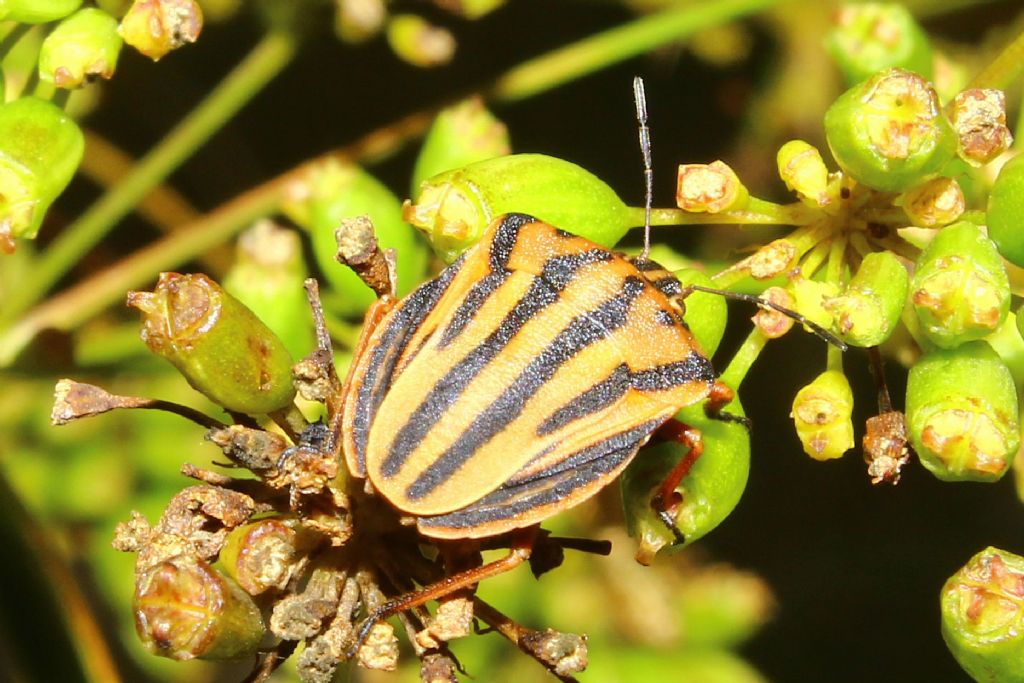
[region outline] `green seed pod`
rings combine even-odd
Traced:
[[[1013,142],[1013,137],[1006,125],[1006,111],[1005,96],[1002,91],[994,89],[969,89],[957,94],[949,108],[951,120],[958,139],[958,156],[972,166],[977,167],[985,165],[1007,150]]]
[[[254,415],[270,413],[288,406],[296,395],[291,382],[292,360],[280,340],[244,305],[203,274],[187,275],[162,272],[154,292],[129,292],[127,303],[143,312],[142,339],[153,352],[169,360],[183,375],[194,388],[228,410]]]
[[[45,23],[57,20],[69,15],[82,5],[82,0],[1,0],[0,5],[0,20],[5,20],[32,24]]]
[[[419,15],[411,14],[400,14],[391,17],[387,24],[386,33],[388,43],[395,54],[401,59],[412,65],[423,68],[437,67],[449,63],[453,57],[456,49],[455,37],[446,29],[431,23]]]
[[[280,227],[269,221],[261,221],[239,237],[236,253],[236,261],[223,280],[223,288],[255,313],[281,340],[293,358],[302,358],[311,351],[314,345],[313,323],[303,284],[306,272],[299,235],[293,231]]]
[[[674,522],[687,540],[684,545],[674,545],[675,537],[651,508],[651,501],[665,477],[685,453],[678,443],[659,443],[645,447],[640,456],[634,459],[621,477],[621,486],[627,530],[638,542],[636,560],[642,564],[650,564],[657,553],[663,549],[674,551],[689,545],[717,527],[737,505],[746,485],[750,464],[750,437],[745,425],[708,418],[700,405],[687,407],[677,415],[677,419],[700,430],[704,443],[704,451],[676,490],[682,497],[682,502],[677,508]],[[746,414],[736,398],[726,409],[733,415]]]
[[[280,519],[264,519],[232,529],[218,559],[219,563],[230,577],[236,581],[241,588],[251,595],[259,595],[271,589],[284,590],[303,556],[299,546],[299,534],[292,526]]]
[[[792,140],[782,145],[777,154],[777,164],[779,175],[789,189],[795,192],[801,201],[811,207],[820,208],[828,205],[837,199],[838,188],[834,183],[830,183],[829,172],[817,148],[802,140]]]
[[[1018,154],[1003,165],[989,194],[987,212],[988,235],[995,243],[1001,255],[1016,266],[1024,266],[1024,154]]]
[[[825,127],[828,144],[838,164],[857,181],[879,190],[897,192],[904,191],[938,173],[956,153],[957,139],[951,126],[942,114],[934,87],[920,75],[901,69],[888,69],[845,91],[830,107],[825,116]]]
[[[472,97],[444,109],[438,114],[426,136],[414,168],[411,194],[415,196],[425,181],[437,174],[491,158],[510,154],[510,142],[506,126],[489,112],[480,97]]]
[[[81,160],[84,149],[84,138],[77,124],[61,110],[49,102],[28,96],[0,105],[0,251],[13,252],[15,238],[34,238],[50,205],[69,183]]]
[[[921,461],[936,477],[945,481],[995,481],[1005,474],[1019,446],[1018,403],[1012,375],[996,352],[985,341],[974,341],[949,349],[938,350],[925,355],[911,368],[907,384],[906,411],[910,439]]]
[[[949,348],[970,340],[979,339],[993,332],[1001,323],[1009,310],[1010,292],[1008,279],[1003,262],[995,246],[978,227],[968,222],[960,222],[941,229],[920,255],[911,284],[911,299],[923,332],[930,341],[942,348]]]
[[[794,420],[796,431],[806,454],[819,461],[839,458],[854,445],[852,416],[853,404],[852,390],[846,377],[840,370],[826,370],[799,391],[793,401],[791,416]]]
[[[687,164],[679,165],[677,175],[676,203],[678,207],[688,212],[713,213],[744,208],[749,200],[749,193],[732,168],[718,159],[710,164]]]
[[[156,61],[171,51],[197,40],[203,25],[203,16],[199,5],[193,0],[136,0],[122,18],[118,31],[127,43],[144,55]]]
[[[1024,386],[1024,341],[1019,330],[1024,324],[1020,321],[1020,317],[1011,311],[996,331],[983,339],[995,350],[1010,371],[1017,386]]]
[[[857,4],[844,4],[836,16],[836,27],[827,35],[826,44],[849,84],[858,83],[880,70],[892,67],[900,67],[930,77],[932,72],[932,51],[928,37],[907,8],[897,3],[861,3]]]
[[[942,634],[947,646],[962,668],[978,683],[1024,683],[1024,669],[1020,666],[1024,653],[1024,558],[994,547],[989,547],[974,556],[944,584],[941,594]]]
[[[898,323],[906,301],[909,287],[909,278],[906,268],[892,252],[885,251],[868,254],[843,292],[839,296],[825,301],[825,307],[834,314],[834,328],[842,339],[852,345],[863,347],[877,346],[889,338]]]
[[[145,648],[153,654],[179,660],[198,658],[215,660],[243,658],[254,653],[265,631],[260,612],[250,597],[229,579],[201,559],[191,555],[178,555],[148,568],[137,577],[133,608],[137,633]]]
[[[685,320],[705,355],[709,357],[715,353],[724,334],[727,321],[728,309],[724,298],[716,294],[696,291],[688,295],[685,300]],[[703,272],[689,267],[673,273],[684,287],[691,285],[698,285],[706,287],[715,287],[714,282]]]
[[[415,230],[403,221],[401,204],[391,191],[371,175],[356,165],[330,162],[314,168],[292,191],[292,198],[283,209],[290,218],[310,232],[314,255],[321,271],[333,289],[342,295],[336,308],[340,314],[360,316],[376,298],[374,292],[349,268],[339,264],[336,259],[337,247],[335,232],[343,219],[368,215],[373,223],[376,237],[381,248],[392,248],[396,250],[397,284],[398,295],[404,296],[423,280],[427,267],[428,255]]]
[[[522,212],[607,247],[613,246],[627,231],[632,224],[632,215],[629,209],[608,185],[584,169],[570,162],[541,154],[518,154],[490,159],[437,175],[422,184],[417,202],[405,207],[405,219],[426,234],[437,254],[446,262],[451,262],[463,251],[476,242],[493,219],[505,213]]]
[[[684,301],[686,322],[705,355],[709,357],[713,356],[723,336],[727,321],[728,309],[724,298],[716,294],[696,291],[688,295]],[[691,267],[692,261],[664,244],[655,244],[650,246],[649,257],[675,275],[684,288],[692,284],[708,287],[715,287],[714,283],[704,271]]]
[[[87,8],[79,11],[62,21],[43,41],[39,56],[39,76],[41,81],[63,88],[77,88],[87,81],[97,78],[108,79],[112,77],[123,41],[117,32],[117,19],[97,8]]]

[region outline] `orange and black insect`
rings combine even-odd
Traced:
[[[363,338],[349,375],[343,406],[344,453],[351,473],[364,478],[399,511],[416,518],[419,532],[434,538],[472,538],[488,536],[535,524],[588,498],[614,479],[657,428],[681,408],[708,399],[715,386],[715,372],[665,292],[682,289],[677,280],[648,260],[638,265],[591,242],[520,214],[510,214],[493,221],[480,243],[442,273],[394,306]]]
[[[390,601],[373,612],[361,628],[350,656],[378,620],[469,586],[523,562],[529,556],[538,523],[589,498],[616,478],[645,443],[682,408],[702,402],[710,415],[740,420],[719,411],[734,394],[716,379],[716,373],[684,322],[680,281],[645,255],[632,259],[522,214],[510,214],[494,219],[478,243],[444,271],[398,302],[385,295],[370,308],[350,371],[331,418],[337,444],[352,475],[364,479],[427,538],[463,540],[512,533],[509,556]],[[659,488],[651,503],[672,530],[675,489],[704,448],[698,430],[673,421],[663,434],[688,446],[690,450]],[[650,207],[651,177],[642,83],[635,84]]]

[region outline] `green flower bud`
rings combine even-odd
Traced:
[[[232,529],[227,541],[219,556],[219,563],[233,580],[250,595],[259,595],[271,589],[284,590],[302,558],[302,552],[299,547],[299,534],[292,526],[279,519],[264,519]]]
[[[792,294],[795,303],[790,307],[800,313],[813,322],[826,329],[833,329],[835,322],[835,314],[826,306],[826,302],[830,302],[839,296],[839,288],[835,283],[823,282],[801,277],[791,281],[787,290]]]
[[[203,16],[199,5],[193,0],[135,0],[121,21],[118,31],[127,43],[144,55],[156,61],[171,51],[197,40],[203,25]]]
[[[911,368],[907,384],[906,413],[911,442],[922,463],[938,478],[947,481],[995,481],[1004,475],[1019,446],[1018,403],[1012,375],[996,352],[985,341],[974,341],[949,349],[938,350],[925,355]]]
[[[1024,683],[1024,669],[1020,666],[1024,653],[1024,558],[993,547],[989,547],[976,555],[944,584],[941,595],[942,634],[947,646],[962,668],[978,683]]]
[[[446,29],[436,25],[415,14],[401,14],[393,16],[388,22],[386,33],[388,42],[395,54],[403,60],[417,67],[428,68],[440,66],[449,63],[454,55],[456,47],[455,37]]]
[[[437,175],[422,184],[417,202],[405,207],[405,219],[426,234],[438,255],[446,262],[451,262],[463,251],[477,241],[484,230],[496,217],[509,212],[522,212],[607,247],[613,246],[626,232],[632,223],[631,211],[607,184],[581,167],[558,158],[537,154],[517,154],[483,161]]]
[[[814,208],[821,208],[830,204],[837,199],[837,186],[830,182],[829,172],[817,148],[802,140],[792,140],[782,145],[777,154],[777,165],[780,176],[790,190],[794,191],[802,202]]]
[[[203,274],[187,275],[162,272],[154,292],[129,292],[127,303],[143,312],[142,339],[152,351],[170,361],[194,388],[228,410],[255,415],[274,412],[291,404],[295,394],[291,379],[292,360],[280,340],[244,305]]]
[[[687,212],[718,213],[722,211],[743,209],[749,199],[749,193],[732,168],[718,159],[710,164],[683,164],[678,167],[677,176],[676,205]]]
[[[988,235],[995,243],[1003,257],[1018,266],[1024,266],[1024,154],[1018,154],[1003,165],[989,194],[987,212]]]
[[[299,235],[293,231],[280,227],[269,221],[261,221],[239,237],[236,253],[236,261],[223,280],[223,288],[255,313],[281,340],[293,358],[302,358],[311,351],[314,345],[313,321],[303,285],[307,275]]]
[[[960,185],[954,178],[936,177],[923,183],[906,192],[902,197],[902,207],[914,226],[930,228],[945,226],[957,220],[965,209],[965,197]]]
[[[825,306],[834,316],[834,328],[843,340],[853,345],[864,347],[877,346],[889,338],[898,323],[906,301],[909,285],[909,277],[906,269],[899,259],[890,251],[868,253],[843,293],[825,301]]]
[[[67,16],[79,8],[83,0],[1,0],[0,5],[0,20],[5,20],[32,24],[45,23],[57,20]]]
[[[245,657],[254,653],[265,631],[260,612],[250,597],[235,584],[200,558],[190,555],[179,555],[147,568],[137,577],[134,601],[134,610],[136,630],[143,644],[150,653],[178,660],[201,659],[231,659]]]
[[[310,232],[314,255],[321,271],[333,289],[341,294],[338,309],[340,313],[354,316],[362,314],[376,298],[374,292],[349,268],[336,261],[337,246],[335,232],[343,219],[368,215],[372,221],[380,248],[392,248],[396,250],[397,282],[398,295],[403,296],[422,281],[427,267],[428,254],[412,228],[403,221],[401,204],[391,191],[363,169],[355,165],[329,162],[315,168],[291,190],[291,198],[284,208],[289,217]]]
[[[457,14],[467,19],[474,20],[479,18],[503,6],[507,0],[440,0],[436,3],[447,11]]]
[[[428,179],[440,173],[465,166],[475,162],[510,154],[510,144],[507,127],[490,113],[480,97],[472,97],[444,109],[438,114],[426,136],[413,171],[412,192],[413,196]]]
[[[969,89],[957,94],[949,108],[953,127],[958,137],[958,155],[971,166],[978,167],[985,165],[1007,150],[1013,142],[1013,137],[1006,125],[1006,111],[1005,96],[1002,91],[994,89]]]
[[[855,4],[844,4],[836,15],[836,26],[827,37],[826,44],[849,84],[860,82],[880,70],[892,67],[899,67],[931,77],[932,69],[932,51],[928,37],[906,7],[896,3],[859,3]]]
[[[796,431],[806,453],[814,459],[822,461],[840,457],[854,445],[852,416],[853,404],[852,390],[846,377],[840,370],[826,370],[799,391],[793,401],[791,416],[794,420]]]
[[[715,353],[724,334],[727,321],[728,309],[724,298],[716,294],[696,291],[688,295],[685,300],[685,320],[705,355],[709,357]],[[687,268],[673,272],[684,288],[689,285],[698,285],[706,287],[715,287],[713,281],[704,273],[695,269]]]
[[[108,79],[112,77],[123,41],[117,32],[117,19],[97,8],[85,8],[62,21],[43,41],[39,56],[39,76],[41,81],[63,88],[75,88],[81,86],[84,82],[98,77]]]
[[[28,96],[0,105],[0,251],[14,252],[14,238],[34,238],[49,206],[70,182],[81,160],[84,149],[84,138],[76,123],[61,110],[49,102]]]
[[[334,0],[335,7],[334,26],[336,35],[343,41],[349,43],[361,43],[377,35],[383,27],[387,16],[387,10],[383,0]]]
[[[681,457],[685,457],[684,448],[678,443],[659,443],[645,447],[627,468],[620,479],[627,529],[638,542],[636,560],[642,564],[650,564],[661,549],[677,550],[689,545],[717,527],[737,505],[746,485],[750,464],[750,437],[745,425],[708,418],[699,404],[682,410],[676,417],[681,421],[700,430],[704,443],[704,450],[676,490],[683,498],[676,511],[675,523],[686,539],[685,545],[674,545],[675,537],[653,510],[651,502],[661,483]],[[745,414],[737,398],[728,405],[728,413],[741,416]]]
[[[979,339],[993,332],[1004,319],[1009,309],[1010,293],[1008,278],[1001,258],[994,245],[978,227],[968,222],[960,222],[940,230],[920,255],[911,284],[912,302],[926,337],[937,346],[948,348],[972,339]]]
[[[932,85],[919,75],[902,69],[888,69],[847,90],[830,106],[825,116],[826,136],[833,155],[843,170],[859,182],[879,190],[897,192],[904,191],[937,173],[955,154],[957,141],[952,128],[941,112],[937,95]]]

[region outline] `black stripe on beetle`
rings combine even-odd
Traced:
[[[526,292],[493,332],[464,358],[452,367],[431,389],[417,408],[412,411],[403,427],[396,436],[389,454],[381,466],[382,474],[387,477],[393,476],[397,473],[430,430],[443,418],[443,414],[455,403],[469,385],[508,344],[525,325],[542,310],[558,302],[562,290],[572,282],[577,271],[587,265],[607,260],[609,253],[600,249],[573,254],[554,256],[545,263],[541,277],[535,278]]]
[[[643,442],[661,422],[645,423],[610,437],[569,456],[573,466],[563,467],[564,462],[516,484],[507,483],[470,506],[451,513],[419,518],[418,525],[423,530],[434,528],[470,528],[511,519],[547,505],[557,504],[587,485],[600,480],[613,472],[632,456]]]
[[[353,432],[360,472],[365,472],[365,455],[370,425],[393,380],[392,373],[409,338],[413,336],[424,320],[434,308],[458,272],[464,261],[460,258],[441,273],[439,277],[422,285],[412,292],[397,309],[372,350],[372,360],[362,378],[358,392],[358,408],[353,419]]]
[[[569,402],[556,410],[538,426],[536,432],[540,437],[555,432],[574,421],[598,412],[616,402],[631,388],[630,373],[627,365],[623,363],[616,367],[608,376],[577,396],[571,398]]]
[[[643,290],[643,280],[634,276],[627,276],[620,291],[614,296],[589,312],[573,319],[494,401],[482,411],[448,449],[430,465],[426,467],[407,489],[405,494],[412,500],[421,499],[449,479],[480,447],[506,428],[525,408],[527,402],[565,363],[586,347],[606,339],[612,331],[621,327],[627,322],[629,306]],[[393,457],[397,449],[392,450]]]

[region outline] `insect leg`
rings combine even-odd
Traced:
[[[463,589],[471,587],[488,578],[507,572],[528,560],[531,554],[538,527],[531,527],[515,533],[512,537],[508,556],[481,566],[454,574],[422,589],[397,597],[382,604],[372,611],[358,628],[355,639],[345,655],[350,659],[355,656],[359,649],[368,637],[374,625],[385,619]]]
[[[735,393],[732,388],[716,380],[712,386],[711,391],[704,405],[705,414],[711,419],[742,424],[749,434],[752,427],[752,422],[748,417],[723,411],[722,408],[732,401],[735,397]]]
[[[700,430],[692,426],[675,419],[670,419],[661,426],[654,435],[657,440],[674,441],[683,445],[688,449],[686,454],[665,477],[651,500],[651,506],[659,518],[674,535],[676,544],[685,544],[685,537],[675,523],[674,512],[682,502],[682,496],[676,489],[703,452],[704,444]]]

